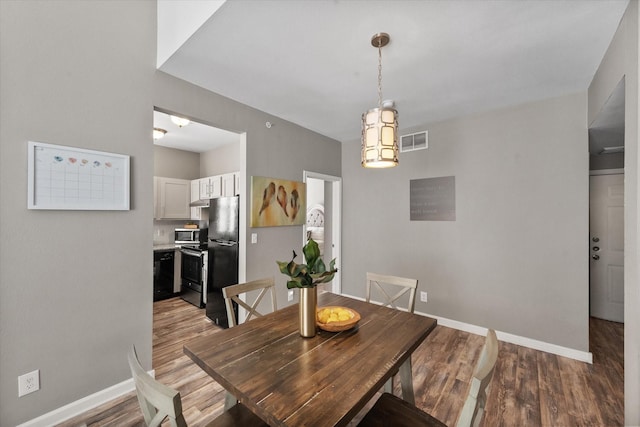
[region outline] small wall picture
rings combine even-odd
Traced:
[[[306,184],[302,182],[284,180],[280,179],[253,176],[251,179],[251,214],[250,227],[257,227],[300,225],[304,224],[306,208]]]

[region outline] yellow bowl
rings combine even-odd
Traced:
[[[356,311],[352,309],[347,307],[331,306],[321,307],[317,309],[316,320],[317,325],[320,329],[331,332],[337,332],[347,330],[353,328],[357,324],[361,317]],[[322,323],[318,318],[319,313],[326,309],[333,310],[337,310],[339,309],[348,311],[351,315],[351,318],[347,320],[330,322],[328,323]]]

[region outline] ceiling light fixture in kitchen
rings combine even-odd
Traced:
[[[154,128],[153,131],[153,138],[154,140],[161,139],[167,132],[166,130],[159,128]]]
[[[390,36],[386,33],[378,33],[371,38],[371,45],[378,48],[378,107],[368,111],[362,115],[362,142],[361,165],[368,168],[382,168],[393,167],[398,164],[398,144],[397,140],[398,124],[398,114],[393,101],[382,101],[382,61],[381,48],[389,44]]]
[[[172,115],[170,115],[170,118],[172,122],[181,128],[189,124],[190,122],[190,120],[188,119]]]

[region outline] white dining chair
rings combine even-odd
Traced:
[[[145,423],[147,427],[155,427],[160,425],[165,418],[167,417],[172,427],[186,427],[187,425],[183,415],[180,394],[179,392],[169,387],[162,384],[149,375],[143,368],[140,363],[134,346],[132,345],[128,354],[128,361],[135,385],[137,397],[144,417]]]
[[[478,361],[472,376],[465,402],[456,422],[456,427],[478,427],[483,416],[487,400],[487,390],[497,361],[499,349],[498,341],[494,330],[489,329]],[[381,427],[386,426],[403,427],[440,426],[447,427],[444,423],[413,405],[389,393],[383,393],[382,395],[357,426],[360,427]]]
[[[402,277],[366,272],[366,302],[376,301],[378,297],[384,301],[377,301],[383,305],[388,307],[413,313],[415,305],[415,297],[418,283],[417,279],[406,278]],[[385,392],[393,393],[395,373],[386,383],[384,388]],[[409,295],[406,298],[407,306],[399,306],[401,300],[405,295]],[[406,363],[411,364],[410,358]]]
[[[159,382],[146,372],[140,363],[134,346],[132,345],[128,354],[128,360],[135,384],[137,397],[143,414],[145,425],[149,427],[158,427],[167,417],[171,427],[188,427],[182,412],[181,396],[179,392]],[[203,427],[227,427],[232,426],[255,427],[265,427],[269,426],[242,404],[237,404],[227,410]]]
[[[413,313],[414,311],[416,290],[418,285],[418,279],[413,279],[367,272],[366,275],[366,301],[368,302],[379,297],[384,301],[377,301],[384,305],[395,309],[404,310]],[[408,295],[407,305],[403,307],[398,306],[400,300],[404,295]]]
[[[275,282],[273,277],[270,277],[239,284],[227,286],[222,289],[227,312],[227,316],[229,320],[229,327],[237,326],[235,312],[233,306],[233,302],[244,308],[247,312],[245,322],[251,319],[252,316],[259,317],[263,315],[256,309],[268,291],[271,295],[272,311],[277,310],[277,305],[275,291]],[[251,305],[247,304],[241,297],[241,295],[257,290],[261,290]]]
[[[222,289],[224,299],[228,317],[229,327],[233,327],[237,325],[236,316],[233,305],[234,302],[245,309],[247,313],[244,322],[249,321],[252,316],[259,317],[263,316],[263,313],[258,312],[257,307],[268,291],[271,295],[272,311],[277,311],[277,304],[275,292],[275,282],[273,277],[270,277],[239,284],[227,286]],[[227,392],[225,398],[225,410],[230,410],[233,406],[237,404],[237,400],[231,393]],[[251,305],[247,304],[240,296],[256,290],[260,291]]]

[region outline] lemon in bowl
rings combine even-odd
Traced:
[[[335,332],[347,330],[352,328],[357,324],[360,319],[360,315],[354,310],[346,307],[332,306],[322,307],[317,310],[317,324],[319,328],[326,331]]]

